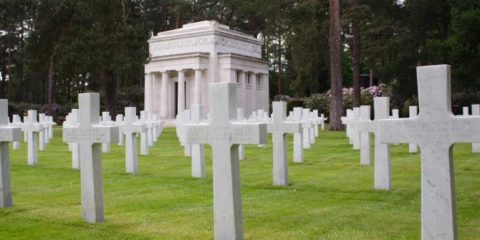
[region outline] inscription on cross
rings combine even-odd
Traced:
[[[436,65],[431,66],[417,67],[418,94],[420,111],[418,117],[413,119],[381,120],[378,126],[379,136],[381,143],[414,143],[420,146],[421,152],[421,205],[422,239],[456,239],[455,201],[452,154],[452,144],[457,143],[465,143],[480,142],[480,117],[455,117],[451,110],[451,90],[450,65]]]
[[[186,144],[208,144],[212,145],[214,198],[214,225],[215,239],[243,239],[243,224],[241,207],[240,174],[238,155],[238,144],[266,144],[266,124],[256,123],[245,123],[231,122],[236,116],[236,83],[220,82],[210,84],[211,123],[189,124],[186,125]]]
[[[301,133],[301,123],[290,122],[286,121],[286,102],[273,102],[273,114],[272,122],[268,124],[267,128],[268,132],[272,133],[273,151],[273,185],[282,186],[288,186],[289,182],[288,177],[287,144],[287,133]]]
[[[12,207],[11,179],[10,174],[10,167],[9,142],[20,141],[21,135],[19,127],[12,126],[8,126],[9,121],[8,118],[8,101],[5,99],[0,99],[0,207],[3,208]]]
[[[68,143],[77,143],[79,147],[81,186],[81,197],[83,217],[87,222],[93,223],[102,222],[104,218],[103,187],[102,178],[101,151],[101,144],[106,143],[110,144],[118,141],[118,128],[113,126],[108,126],[100,125],[98,115],[100,111],[99,93],[84,93],[79,95],[79,123],[77,127],[64,128],[63,133],[63,140]]]

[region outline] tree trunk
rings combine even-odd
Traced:
[[[101,81],[101,86],[102,86],[105,98],[105,102],[106,108],[109,112],[111,117],[115,118],[117,114],[117,78],[115,74],[112,70],[106,68],[102,68],[100,79]]]
[[[369,80],[369,85],[370,87],[374,85],[374,82],[373,69],[370,69]]]
[[[353,84],[353,106],[358,108],[361,104],[360,81],[360,32],[358,24],[358,19],[353,19],[351,25],[352,23],[352,50]],[[351,4],[351,8],[352,12],[358,10],[359,0],[352,0]],[[352,15],[355,16],[355,14]]]
[[[329,43],[330,60],[331,92],[330,115],[329,117],[330,121],[330,130],[342,130],[343,126],[341,122],[341,118],[343,111],[342,81],[341,68],[341,36],[340,13],[340,9],[339,0],[330,0],[330,20]]]
[[[282,55],[282,36],[283,32],[282,27],[281,5],[281,1],[277,1],[276,12],[277,35],[278,41],[277,53],[278,69],[278,93],[276,94],[282,94],[283,89],[282,74],[283,76]]]
[[[49,58],[48,77],[48,101],[49,109],[52,109],[52,106],[55,100],[54,97],[54,76],[53,78],[54,72],[54,62],[53,55],[54,57],[54,52],[53,50]]]

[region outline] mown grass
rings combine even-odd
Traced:
[[[85,224],[81,217],[79,172],[71,168],[71,158],[66,146],[61,140],[61,130],[57,127],[54,139],[45,152],[39,152],[39,165],[34,167],[27,166],[26,146],[23,142],[20,150],[11,150],[11,166],[13,187],[14,207],[9,209],[0,209],[0,239],[213,239],[212,166],[209,147],[207,150],[207,179],[194,179],[190,177],[190,159],[183,156],[183,151],[176,139],[174,129],[167,128],[148,156],[139,156],[139,176],[125,175],[124,149],[115,145],[110,153],[102,155],[103,168],[105,212],[106,222],[101,224]],[[305,151],[305,164],[294,164],[291,160],[291,143],[289,151],[289,173],[291,185],[287,187],[272,187],[272,144],[261,150],[255,146],[246,146],[246,158],[241,164],[242,195],[245,239],[420,239],[420,163],[419,154],[408,154],[406,145],[392,146],[393,191],[373,191],[373,166],[359,166],[359,151],[352,151],[343,132],[328,132],[323,132],[311,150]],[[470,144],[461,144],[454,147],[457,213],[459,239],[480,239],[480,154],[472,154]]]

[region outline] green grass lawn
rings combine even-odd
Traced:
[[[71,158],[66,144],[61,143],[61,130],[57,127],[54,139],[45,152],[39,152],[39,164],[33,168],[27,165],[26,146],[23,142],[20,150],[11,150],[11,164],[14,206],[9,209],[0,209],[0,239],[213,239],[212,166],[209,147],[206,152],[207,179],[191,179],[190,159],[185,157],[172,128],[166,129],[147,157],[139,156],[139,176],[125,175],[124,149],[112,144],[112,153],[102,154],[105,212],[106,222],[99,224],[85,224],[81,216],[79,171],[71,169]],[[289,174],[291,185],[287,187],[272,187],[272,156],[271,141],[265,150],[253,146],[246,146],[246,158],[241,164],[242,199],[243,203],[244,234],[247,239],[420,239],[420,163],[419,154],[409,154],[407,145],[392,146],[393,191],[373,191],[373,166],[359,166],[359,151],[353,151],[343,132],[321,132],[321,136],[310,150],[305,151],[305,164],[292,163],[291,137],[289,141]],[[454,147],[458,233],[459,239],[480,239],[480,154],[471,154],[471,144],[461,144]]]

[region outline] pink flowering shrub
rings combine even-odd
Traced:
[[[330,90],[325,93],[317,94],[313,94],[312,96],[304,98],[304,106],[313,109],[317,109],[323,113],[329,113],[329,108],[331,96]],[[373,105],[373,98],[383,96],[389,96],[391,95],[387,85],[383,84],[379,84],[378,86],[373,86],[366,88],[361,88],[361,105]],[[342,91],[344,106],[345,109],[352,108],[353,104],[353,88],[343,88]]]

